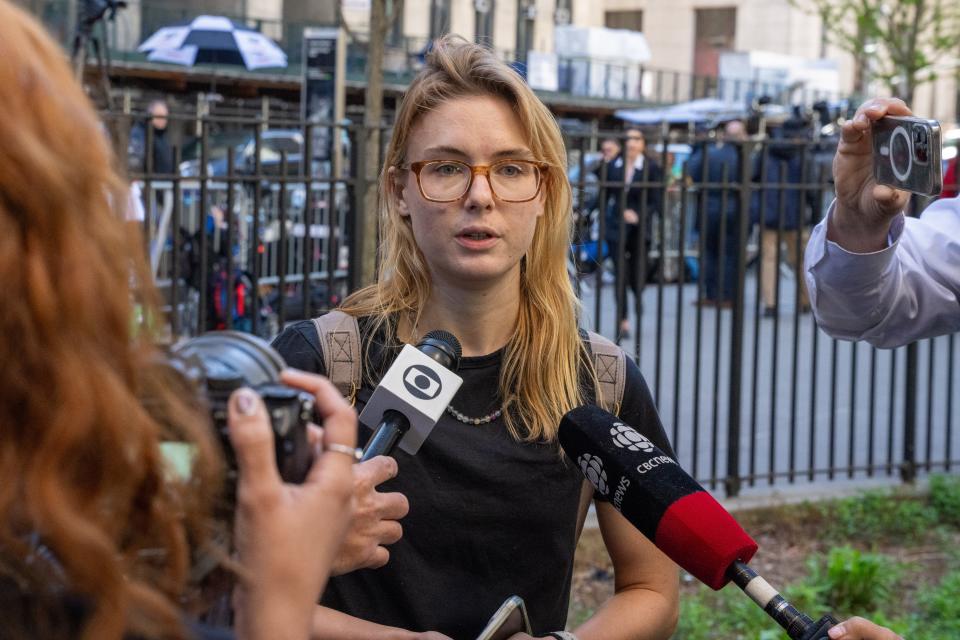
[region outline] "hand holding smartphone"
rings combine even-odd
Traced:
[[[937,121],[908,116],[886,116],[874,122],[872,127],[873,149],[873,174],[877,183],[928,196],[939,195],[942,189],[941,128]]]
[[[523,632],[528,634],[532,633],[524,602],[520,597],[515,595],[508,598],[493,615],[484,629],[476,640],[505,640],[516,633]]]

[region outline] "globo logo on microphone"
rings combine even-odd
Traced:
[[[401,450],[411,455],[415,455],[441,417],[462,383],[462,379],[455,373],[446,368],[412,345],[406,344],[402,349],[370,397],[359,417],[361,422],[372,429],[376,429],[387,410],[396,410],[408,419],[410,428],[398,444]]]
[[[618,447],[626,449],[630,451],[642,451],[650,454],[654,450],[654,446],[652,442],[633,428],[621,422],[615,422],[610,429],[610,433],[613,438],[613,444]]]
[[[420,364],[415,364],[406,369],[403,376],[403,382],[406,389],[410,394],[416,398],[423,400],[431,400],[437,397],[442,390],[442,383],[438,374],[428,367]]]

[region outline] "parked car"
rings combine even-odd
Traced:
[[[235,174],[252,175],[256,172],[256,138],[249,130],[238,133],[230,133],[208,139],[207,175],[213,177],[227,176],[228,160],[228,153],[233,152]],[[283,153],[286,152],[287,168],[287,175],[296,175],[302,173],[303,133],[298,129],[268,129],[260,135],[260,167],[262,175],[279,175]],[[185,177],[198,177],[200,173],[201,140],[197,139],[187,145],[179,169],[181,175]]]

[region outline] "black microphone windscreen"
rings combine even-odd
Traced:
[[[735,560],[749,561],[758,546],[721,505],[672,459],[636,430],[613,415],[595,406],[587,405],[570,411],[562,419],[558,434],[560,444],[596,489],[642,533],[678,564],[712,588],[719,589],[728,581],[727,570]]]

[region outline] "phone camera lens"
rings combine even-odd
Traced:
[[[928,134],[926,128],[921,125],[914,125],[913,130],[913,143],[915,160],[920,164],[925,164],[928,162],[929,148]]]

